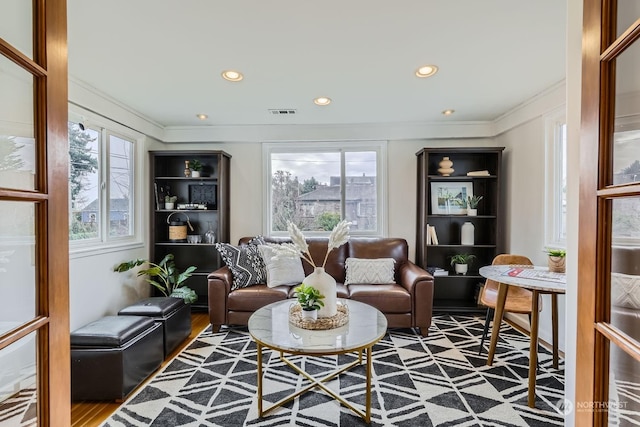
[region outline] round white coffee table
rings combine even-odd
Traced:
[[[372,347],[386,334],[387,321],[384,315],[374,307],[356,301],[340,299],[338,303],[347,305],[349,309],[349,322],[340,328],[325,330],[310,330],[297,327],[289,323],[289,307],[296,302],[290,300],[273,303],[261,308],[252,314],[248,323],[249,332],[257,345],[258,415],[261,417],[274,409],[287,403],[313,388],[318,387],[369,423],[371,418],[371,397]],[[262,351],[264,347],[280,352],[280,359],[295,371],[309,380],[310,384],[275,403],[270,407],[263,410],[263,386]],[[363,350],[366,354],[366,400],[364,412],[358,409],[323,384],[340,374],[362,363]],[[323,356],[344,354],[357,351],[359,357],[354,361],[321,378],[316,379],[288,360],[285,355]]]

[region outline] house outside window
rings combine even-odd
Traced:
[[[68,123],[70,164],[69,177],[69,238],[72,251],[85,250],[92,247],[99,248],[141,242],[140,228],[137,220],[140,216],[140,204],[136,202],[136,197],[140,190],[136,175],[135,161],[139,135],[122,129],[119,125],[108,121],[88,120],[81,116],[70,112],[70,119]]]
[[[385,228],[384,195],[386,142],[375,142],[313,143],[310,149],[310,144],[276,143],[264,144],[264,153],[266,176],[267,214],[265,220],[265,229],[269,235],[287,235],[287,223],[293,222],[306,234],[327,235],[340,220],[345,219],[351,222],[351,234],[381,236]]]

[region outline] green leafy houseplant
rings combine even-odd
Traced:
[[[549,256],[556,257],[565,257],[566,255],[566,250],[562,249],[559,249],[547,248],[546,251]]]
[[[190,169],[192,169],[194,171],[201,171],[203,167],[202,163],[197,159],[193,159],[190,163]]]
[[[451,266],[453,266],[457,274],[466,274],[468,269],[468,264],[477,257],[472,254],[456,254],[451,257]]]
[[[476,256],[472,254],[458,254],[451,256],[451,266],[453,266],[456,264],[470,264],[472,260],[473,260],[477,257]]]
[[[483,196],[468,196],[467,201],[468,207],[471,209],[477,209],[477,207],[479,203],[483,198]]]
[[[294,289],[297,299],[303,310],[308,311],[318,310],[324,306],[324,302],[321,300],[325,298],[317,289],[312,286],[308,286],[303,283]]]
[[[168,195],[166,196],[165,197],[165,203],[175,203],[177,200],[177,196],[172,196]]]
[[[197,294],[191,289],[185,286],[184,283],[192,274],[196,270],[196,266],[189,266],[182,273],[176,269],[173,254],[167,254],[158,264],[142,259],[137,259],[124,262],[113,268],[115,272],[125,272],[144,264],[148,264],[149,268],[141,269],[136,276],[148,276],[145,280],[160,291],[165,296],[169,296],[183,298],[186,303],[194,303],[197,299]]]

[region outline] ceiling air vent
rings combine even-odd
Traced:
[[[296,114],[296,110],[294,109],[269,109],[268,111],[273,115],[294,115]]]

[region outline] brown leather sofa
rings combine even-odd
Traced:
[[[433,277],[408,259],[408,245],[406,240],[398,238],[351,238],[349,242],[330,252],[324,270],[337,281],[337,296],[362,302],[375,307],[385,314],[390,328],[418,328],[422,335],[426,336],[431,323],[433,296]],[[208,277],[209,318],[214,332],[219,331],[221,325],[247,325],[249,318],[254,311],[270,303],[294,297],[294,286],[278,286],[270,289],[265,283],[231,291],[232,273],[226,266],[211,273]],[[355,284],[345,285],[345,262],[348,257],[373,259],[378,258],[393,258],[395,262],[395,284]],[[314,260],[323,260],[326,253],[328,240],[320,238],[308,238],[309,250]],[[305,276],[313,272],[313,267],[304,261]],[[289,239],[280,239],[266,238],[266,242],[283,242]],[[251,237],[245,237],[240,240],[240,244],[247,244]]]

